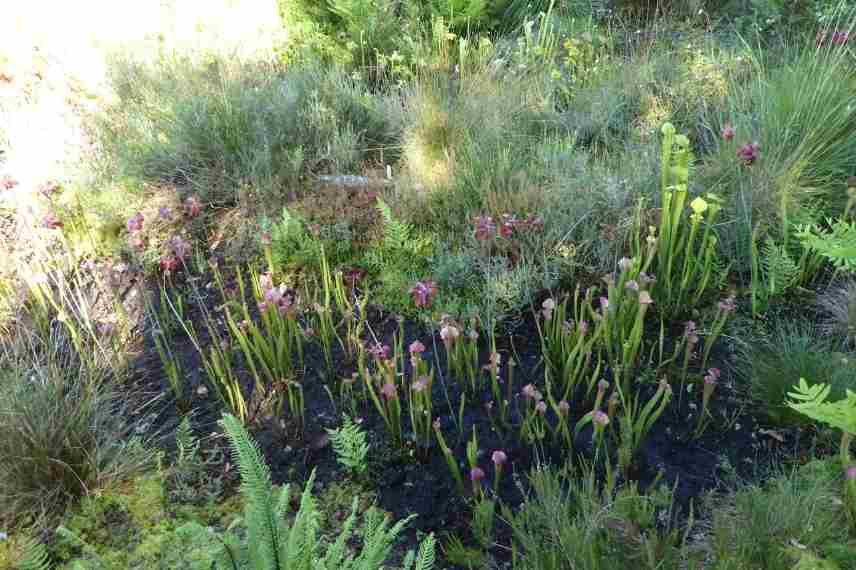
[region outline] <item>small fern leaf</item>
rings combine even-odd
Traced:
[[[32,540],[24,543],[22,554],[17,566],[18,570],[49,570],[50,567],[48,554],[44,545],[39,542]]]
[[[423,541],[420,546],[415,570],[433,570],[435,562],[435,539],[433,533],[427,536]]]
[[[784,246],[777,246],[771,238],[768,238],[763,247],[762,265],[764,272],[767,292],[771,295],[777,295],[783,293],[793,285],[799,273],[799,268],[790,256]]]

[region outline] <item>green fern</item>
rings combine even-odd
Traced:
[[[195,458],[199,448],[199,443],[193,434],[192,428],[188,417],[183,418],[178,427],[175,435],[177,451],[176,463],[183,464],[188,461],[192,461]]]
[[[356,475],[363,475],[367,470],[366,460],[369,448],[364,431],[348,417],[345,415],[342,427],[334,430],[327,430],[333,449],[336,454],[338,462]]]
[[[827,399],[831,391],[831,386],[824,384],[809,386],[805,380],[801,378],[799,384],[794,387],[794,391],[788,394],[792,401],[788,401],[788,406],[798,412],[816,421],[824,423],[845,433],[856,436],[856,393],[847,390],[845,399],[834,402],[828,402]]]
[[[830,231],[825,231],[818,226],[800,226],[797,231],[797,236],[806,248],[817,253],[829,261],[838,269],[856,273],[856,222],[848,222],[842,219],[836,220],[828,219],[826,222]]]
[[[768,237],[762,249],[762,261],[763,277],[766,291],[769,296],[774,296],[782,294],[794,285],[799,275],[799,267],[789,254],[785,246],[776,244],[773,239]]]
[[[402,570],[429,570],[433,569],[435,562],[435,557],[436,541],[432,532],[421,543],[418,554],[412,550],[407,553],[403,562]]]
[[[303,492],[298,511],[290,526],[286,517],[290,503],[289,486],[285,486],[277,497],[274,493],[269,471],[256,444],[239,421],[231,415],[225,415],[222,422],[233,448],[233,453],[242,477],[241,489],[246,501],[245,514],[247,529],[247,547],[242,550],[234,532],[227,532],[218,559],[221,568],[236,570],[244,568],[255,570],[376,570],[383,568],[395,541],[412,516],[391,525],[386,515],[373,508],[365,514],[362,534],[363,546],[355,556],[348,551],[357,517],[358,502],[355,498],[350,513],[337,540],[322,553],[318,536],[320,516],[311,493],[315,475],[313,471]],[[428,537],[420,547],[418,570],[432,570],[434,553],[433,537]]]
[[[30,540],[23,544],[21,556],[16,567],[19,570],[47,570],[51,567],[48,555],[47,550],[43,544],[34,540]]]
[[[365,260],[369,268],[377,272],[383,272],[396,269],[410,268],[415,269],[425,262],[432,249],[432,240],[424,236],[418,236],[412,226],[395,218],[389,206],[383,200],[378,199],[377,208],[381,216],[383,224],[383,240],[366,254]]]
[[[430,236],[419,235],[411,225],[396,219],[388,205],[379,199],[376,205],[383,223],[383,237],[364,254],[363,263],[378,279],[378,288],[372,292],[375,300],[390,310],[402,313],[412,310],[413,306],[407,293],[414,282],[425,277],[428,270],[428,261],[433,251],[433,243]]]
[[[232,445],[232,452],[242,478],[241,490],[245,500],[245,517],[249,536],[253,538],[250,542],[250,560],[254,567],[260,570],[265,569],[279,569],[279,526],[274,505],[272,485],[269,469],[264,461],[257,443],[253,441],[239,420],[230,414],[225,414],[221,422]],[[288,492],[287,486],[283,493]]]
[[[323,243],[321,239],[314,236],[308,231],[306,222],[303,218],[289,212],[287,208],[283,208],[281,219],[271,229],[272,252],[273,260],[278,267],[319,267]]]
[[[750,244],[751,264],[751,291],[753,315],[757,315],[766,309],[771,298],[784,293],[799,282],[802,272],[799,264],[792,258],[785,245],[777,245],[773,239],[768,236],[759,252],[758,243],[758,235],[761,230],[757,229],[753,233],[752,240]]]

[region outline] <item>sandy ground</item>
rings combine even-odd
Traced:
[[[238,53],[270,48],[276,32],[280,27],[275,0],[86,0],[71,2],[64,0],[0,0],[0,148],[7,147],[0,171],[16,177],[25,191],[48,179],[63,179],[70,163],[75,161],[81,136],[75,110],[95,103],[103,85],[106,58],[113,50],[128,49],[142,56],[156,53],[158,49],[224,49]]]
[[[38,0],[0,0],[0,277],[15,270],[17,255],[12,255],[29,241],[38,238],[43,212],[34,196],[39,186],[47,182],[68,180],[79,166],[79,158],[88,144],[81,127],[80,110],[98,106],[98,101],[109,94],[105,87],[106,64],[110,54],[118,50],[129,50],[139,57],[152,57],[161,50],[218,50],[238,57],[272,49],[275,42],[284,40],[275,0]],[[3,189],[3,178],[16,181],[15,188]]]

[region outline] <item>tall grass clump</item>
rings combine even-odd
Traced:
[[[821,329],[827,334],[840,339],[845,346],[850,346],[856,344],[856,281],[851,280],[832,287],[818,296],[818,306],[824,314],[824,318],[821,324]]]
[[[98,150],[96,161],[104,173],[142,179],[149,182],[170,182],[189,187],[207,201],[237,202],[240,190],[250,188],[262,196],[280,196],[297,186],[302,176],[311,172],[348,172],[356,169],[370,151],[390,142],[397,130],[390,120],[396,113],[380,112],[384,97],[371,96],[364,85],[340,71],[322,69],[313,65],[286,68],[273,58],[250,61],[209,54],[205,55],[165,55],[150,64],[124,57],[114,60],[109,78],[115,96],[102,112],[91,118],[90,125]]]
[[[455,231],[475,213],[487,209],[491,193],[506,197],[532,188],[537,182],[533,179],[532,159],[547,130],[548,120],[552,112],[546,94],[538,83],[511,77],[501,77],[485,65],[474,69],[433,75],[420,79],[406,98],[406,121],[401,138],[403,168],[420,198],[426,222],[436,224],[437,228]]]
[[[775,325],[771,332],[760,337],[746,348],[741,356],[740,374],[747,383],[751,396],[762,405],[770,421],[783,425],[801,425],[805,420],[786,406],[787,396],[793,385],[793,378],[817,378],[819,382],[831,385],[836,398],[843,396],[845,388],[852,388],[856,372],[852,359],[848,359],[846,354],[835,352],[829,340],[809,324],[784,321]]]
[[[13,339],[4,341],[0,350],[0,498],[0,521],[34,522],[41,515],[55,514],[66,503],[140,471],[150,465],[152,458],[136,431],[137,425],[129,419],[128,399],[113,383],[119,380],[109,362],[89,356],[82,358],[63,325],[54,320],[47,334],[33,334],[19,329]]]
[[[681,532],[673,526],[674,506],[671,492],[665,487],[646,495],[641,493],[634,482],[618,487],[610,475],[602,487],[593,473],[583,473],[581,477],[573,477],[552,469],[538,469],[529,475],[531,487],[518,513],[504,507],[503,514],[513,533],[514,568],[518,570],[544,570],[628,568],[637,563],[645,568],[676,569],[686,567],[686,539],[693,525],[692,515],[687,523],[687,531]]]
[[[712,520],[710,538],[701,546],[706,552],[710,568],[722,569],[739,568],[762,568],[770,570],[788,570],[796,568],[832,568],[853,569],[856,555],[842,500],[840,464],[835,461],[814,461],[792,471],[782,473],[763,485],[745,485],[729,496],[716,500],[711,504]]]
[[[700,175],[705,188],[726,197],[736,223],[726,242],[739,261],[747,262],[753,231],[759,227],[786,241],[793,221],[806,209],[820,202],[829,215],[839,215],[846,202],[846,181],[853,173],[853,157],[856,150],[856,108],[852,103],[852,87],[856,74],[848,49],[833,42],[802,38],[802,43],[789,47],[785,55],[764,50],[751,51],[754,73],[752,79],[733,81],[728,87],[729,96],[723,109],[710,112],[707,129],[718,138]]]

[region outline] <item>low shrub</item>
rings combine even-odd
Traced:
[[[371,97],[364,85],[340,72],[311,67],[287,68],[269,59],[246,61],[211,54],[204,56],[166,56],[151,64],[128,59],[116,59],[111,68],[110,80],[115,94],[113,102],[90,120],[90,129],[98,145],[97,161],[106,175],[122,174],[153,182],[171,182],[192,188],[205,201],[234,202],[247,187],[261,196],[280,197],[295,189],[306,172],[344,172],[356,169],[371,149],[390,143],[398,128],[388,121],[391,113],[380,111],[382,97]]]

